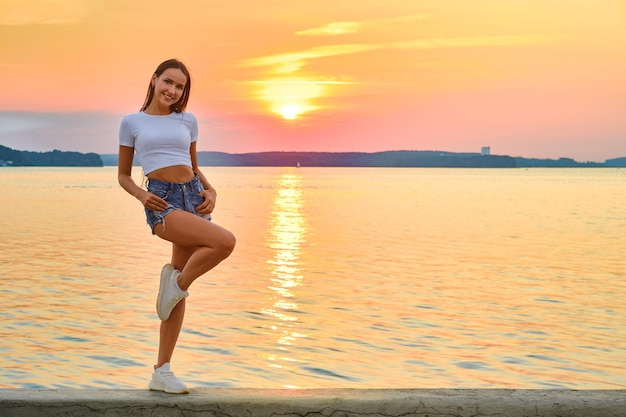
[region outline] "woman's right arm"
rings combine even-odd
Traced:
[[[118,162],[118,182],[122,188],[141,202],[143,206],[152,210],[159,211],[165,210],[167,207],[167,202],[155,195],[139,187],[132,178],[132,167],[134,155],[134,148],[120,145],[119,147]]]

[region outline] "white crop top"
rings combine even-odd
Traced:
[[[189,152],[191,143],[197,141],[198,135],[198,127],[197,120],[192,113],[172,113],[168,115],[152,115],[141,112],[125,115],[119,128],[119,145],[133,147],[146,175],[155,170],[169,166],[180,165],[192,166]]]

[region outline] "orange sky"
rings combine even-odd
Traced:
[[[402,149],[478,152],[481,146],[490,146],[494,154],[547,158],[570,157],[583,161],[598,161],[626,155],[626,0],[388,0],[384,1],[266,0],[177,0],[0,0],[0,73],[3,89],[0,99],[0,144],[18,149],[43,151],[53,149],[115,153],[120,117],[141,107],[150,75],[161,61],[174,57],[186,62],[192,73],[192,92],[189,108],[200,120],[199,150],[250,152],[270,150],[345,151],[371,151]]]

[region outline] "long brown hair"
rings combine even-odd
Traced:
[[[178,113],[185,111],[190,93],[191,83],[191,79],[189,71],[183,63],[175,59],[170,59],[161,63],[154,72],[153,76],[159,77],[164,71],[171,68],[180,69],[186,77],[187,79],[181,98],[175,103],[170,106],[170,111]],[[145,100],[143,105],[140,111],[144,111],[150,104],[154,95],[154,86],[151,79],[149,84]]]

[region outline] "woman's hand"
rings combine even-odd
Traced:
[[[213,189],[207,190],[205,189],[200,192],[205,201],[196,207],[196,211],[200,214],[211,214],[215,208],[215,204],[217,195],[216,191]]]
[[[144,207],[151,210],[159,212],[164,210],[168,207],[168,203],[166,201],[152,193],[142,190],[136,197],[140,200]]]

